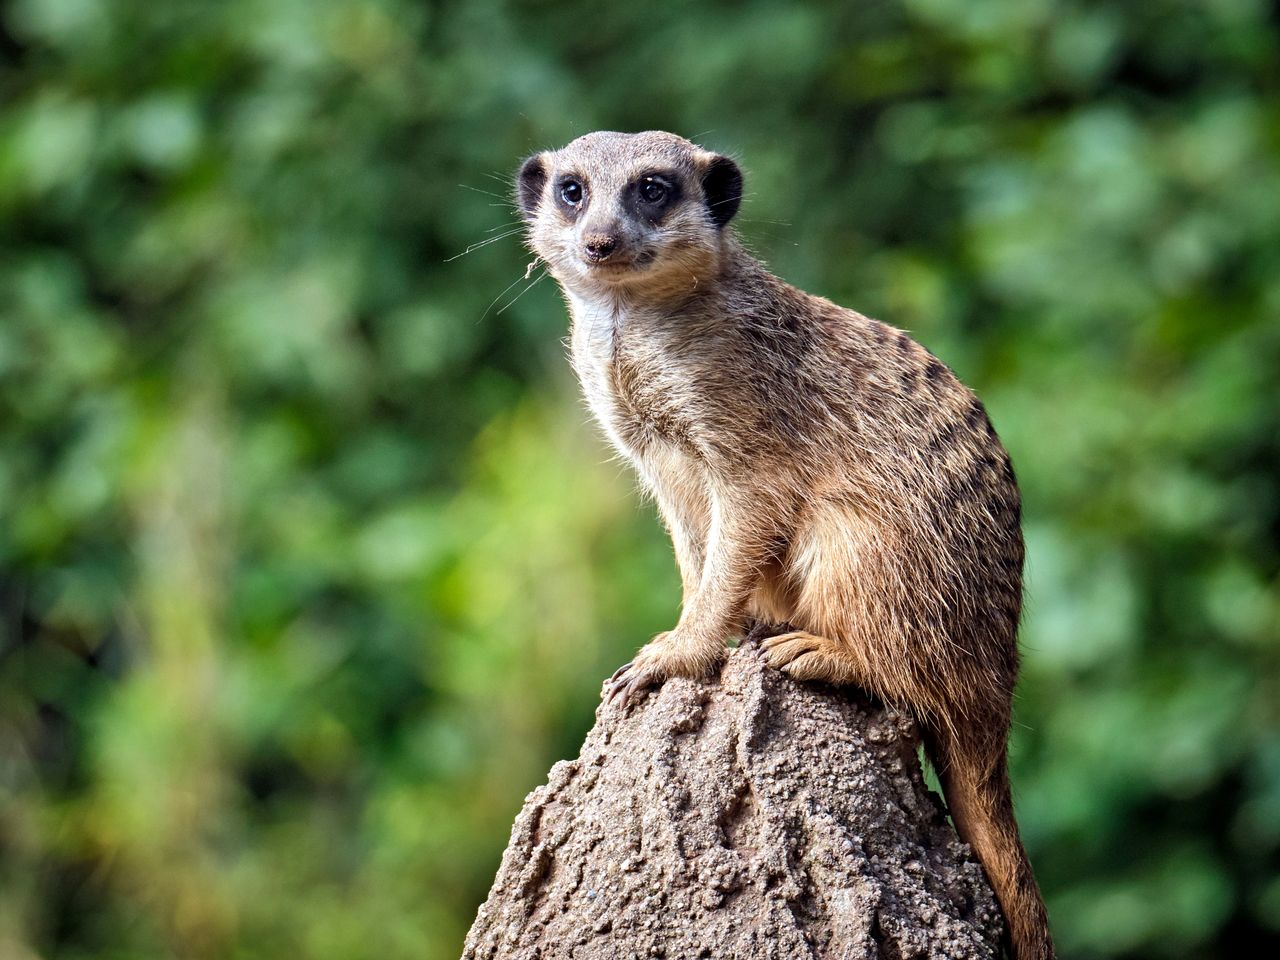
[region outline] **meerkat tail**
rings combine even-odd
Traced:
[[[971,846],[983,866],[1006,919],[1009,950],[1013,960],[1053,960],[1055,953],[1049,929],[1047,913],[1015,821],[1004,744],[1000,744],[998,753],[989,749],[968,750],[949,733],[933,730],[926,738],[926,748],[942,785],[949,810],[960,838]]]

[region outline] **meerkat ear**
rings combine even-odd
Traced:
[[[531,219],[540,203],[547,177],[546,165],[542,154],[534,154],[525,160],[520,169],[517,177],[516,196],[519,207],[526,218]]]
[[[740,170],[733,160],[724,155],[713,155],[705,168],[702,178],[702,187],[711,218],[717,227],[723,227],[731,220],[738,210],[742,196],[743,178]]]

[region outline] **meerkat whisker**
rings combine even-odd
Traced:
[[[522,274],[511,283],[492,300],[485,310],[477,320],[477,324],[486,319],[490,312],[496,304],[500,302],[511,289],[524,281],[527,278]]]
[[[541,273],[537,276],[513,298],[496,312],[495,316],[500,315],[512,306],[517,301],[527,293],[548,275],[548,271],[544,268]]]
[[[490,237],[484,240],[473,243],[460,253],[446,259],[443,263],[450,263],[475,251],[488,245],[518,234],[522,232],[522,228],[518,227],[496,236]]]
[[[486,196],[493,198],[502,202],[500,205],[506,206],[510,206],[510,199],[500,194],[485,190],[471,185],[459,183],[458,187],[464,189]]]

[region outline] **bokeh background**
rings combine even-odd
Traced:
[[[554,760],[576,754],[606,674],[677,614],[678,580],[660,524],[586,422],[562,350],[567,318],[550,279],[527,291],[508,182],[521,157],[593,129],[671,129],[738,156],[749,177],[739,230],[783,278],[910,330],[983,394],[1024,484],[1030,584],[1012,762],[1022,824],[1065,958],[1209,958],[1278,955],[1280,921],[1280,11],[1264,0],[783,2],[601,4],[488,0],[11,0],[0,5],[0,943],[2,959],[453,958],[491,880],[514,813]]]

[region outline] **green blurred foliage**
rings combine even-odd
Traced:
[[[520,798],[581,741],[605,674],[676,614],[678,583],[660,526],[585,422],[561,353],[566,317],[550,280],[524,293],[508,176],[523,155],[593,129],[670,128],[740,157],[749,178],[739,229],[784,278],[911,330],[985,396],[1024,482],[1030,557],[1025,665],[1012,755],[1022,821],[1065,957],[1196,958],[1266,955],[1280,942],[1280,11],[1262,0],[1112,2],[935,0],[829,5],[772,0],[626,5],[388,0],[12,0],[0,7],[0,957],[9,958],[452,958],[487,888]]]

